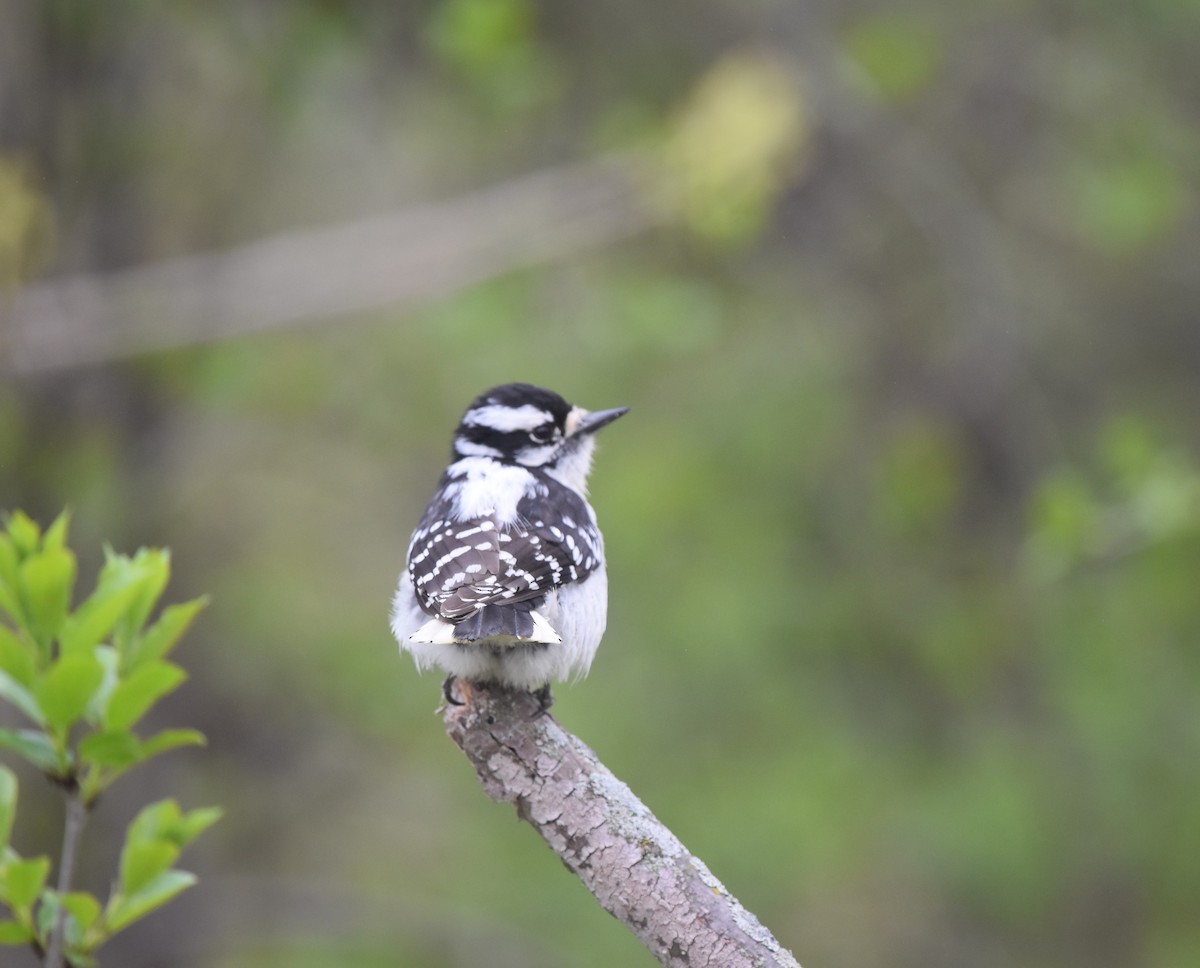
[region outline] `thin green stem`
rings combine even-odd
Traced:
[[[66,910],[61,904],[61,898],[71,890],[78,846],[87,814],[87,807],[84,802],[82,791],[77,788],[70,792],[67,800],[62,853],[58,874],[57,887],[60,903],[50,935],[43,968],[64,968],[64,942],[66,919]]]

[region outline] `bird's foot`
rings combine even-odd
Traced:
[[[444,681],[442,685],[442,694],[447,705],[454,706],[461,706],[470,704],[474,695],[472,685],[469,681],[450,674]],[[457,690],[459,698],[455,697],[455,686],[457,682]]]
[[[537,689],[530,692],[538,702],[538,709],[533,718],[539,718],[547,714],[554,702],[554,699],[551,693],[551,686],[548,680],[544,685]]]

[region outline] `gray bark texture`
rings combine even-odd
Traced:
[[[490,798],[515,805],[519,817],[529,823],[605,908],[639,938],[662,965],[701,968],[800,968],[796,960],[773,936],[650,811],[578,738],[566,731],[550,715],[539,715],[538,701],[532,694],[476,683],[464,691],[464,704],[444,708],[448,735],[468,756]]]

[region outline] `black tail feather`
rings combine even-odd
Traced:
[[[489,604],[475,611],[455,625],[455,639],[459,641],[473,641],[501,636],[512,636],[518,638],[531,638],[534,633],[534,623],[529,609],[511,605]]]

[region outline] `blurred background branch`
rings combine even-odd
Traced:
[[[104,273],[86,273],[36,283],[18,290],[11,307],[1,315],[0,365],[19,373],[32,373],[120,359],[136,354],[195,345],[266,329],[328,319],[385,308],[412,309],[514,270],[572,258],[644,231],[655,220],[635,192],[633,163],[613,158],[536,172],[447,202],[420,205],[308,231],[294,231],[222,252],[185,257]]]

